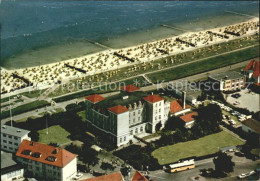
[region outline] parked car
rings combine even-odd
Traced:
[[[239,175],[238,176],[239,179],[246,178],[247,176],[247,175],[243,173]]]
[[[80,179],[83,175],[82,173],[77,173],[76,177],[75,175],[73,179],[76,180]]]

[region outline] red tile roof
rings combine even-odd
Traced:
[[[118,105],[113,107],[112,107],[108,109],[110,111],[116,114],[120,114],[129,110],[124,106]]]
[[[80,181],[123,181],[123,176],[122,178],[121,172],[116,172],[118,173],[108,174],[110,175],[105,175],[97,177],[86,179]]]
[[[258,76],[259,78],[260,72],[260,62],[259,61],[255,61],[254,64],[253,71],[254,71],[252,76],[257,78]]]
[[[252,67],[254,60],[251,60],[248,65],[244,68],[244,71],[247,71],[248,70]]]
[[[150,95],[146,97],[144,97],[144,100],[148,101],[152,103],[159,102],[157,101],[165,100],[157,95]]]
[[[148,181],[148,179],[138,171],[136,169],[136,171],[132,179],[132,181]]]
[[[260,74],[260,62],[256,60],[251,60],[248,65],[244,68],[244,71],[251,70],[249,69],[253,70],[253,75],[251,76],[256,77],[258,77]]]
[[[121,90],[128,92],[133,92],[139,90],[139,88],[133,85],[128,85],[120,87]]]
[[[248,119],[244,121],[241,123],[255,131],[256,133],[260,134],[260,122],[254,119]]]
[[[175,113],[183,110],[182,101],[180,98],[179,100],[175,100],[171,102],[170,107],[170,113],[173,114]],[[190,106],[186,104],[185,109],[186,109],[190,108]]]
[[[194,116],[197,116],[199,114],[196,112],[191,112],[193,113],[189,113],[184,115],[180,117],[185,123],[187,123],[194,120]]]
[[[61,148],[48,145],[37,142],[35,142],[27,140],[23,140],[16,154],[17,157],[20,157],[28,159],[47,164],[52,165],[58,167],[64,167],[74,159],[78,156],[66,150]],[[33,155],[38,154],[42,155],[40,157],[36,157]],[[28,154],[24,153],[26,152],[30,154]],[[50,159],[54,159],[53,161]]]
[[[93,95],[87,96],[86,99],[87,100],[91,101],[92,103],[96,103],[101,101],[106,99],[100,95],[96,94]]]

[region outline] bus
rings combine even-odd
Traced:
[[[190,159],[190,160],[181,161],[177,163],[171,164],[165,167],[164,166],[164,170],[171,173],[176,172],[187,170],[195,168],[195,164],[194,159]]]

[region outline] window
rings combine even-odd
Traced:
[[[161,102],[160,101],[159,106],[161,106]]]
[[[2,141],[5,143],[7,143],[7,141],[5,140]]]
[[[14,137],[15,140],[18,140],[18,137]]]
[[[130,135],[133,135],[133,130],[131,130],[130,133]]]
[[[143,132],[143,127],[141,127],[140,130],[140,132]]]
[[[18,146],[18,143],[14,143],[14,145]]]
[[[155,120],[157,120],[157,116],[155,116]]]
[[[159,109],[159,114],[161,111],[161,109]]]
[[[161,119],[161,115],[159,115],[159,121]]]
[[[124,138],[124,141],[126,141],[126,135]]]
[[[5,150],[7,147],[8,146],[4,146]]]
[[[6,137],[6,134],[3,134],[3,137]]]
[[[7,137],[12,138],[12,136],[10,135]]]
[[[133,123],[135,123],[135,117],[133,120]]]
[[[120,138],[120,144],[122,142],[122,138]]]
[[[133,112],[133,116],[135,116],[135,112]]]
[[[138,121],[140,121],[140,117],[138,117]]]
[[[155,107],[157,107],[157,103],[156,102]]]
[[[139,115],[141,112],[141,110],[139,110],[138,113]]]
[[[12,144],[11,140],[10,142],[9,140],[9,144]]]
[[[14,148],[10,147],[8,148],[11,150]]]
[[[136,128],[135,131],[135,133],[138,133],[138,128]]]

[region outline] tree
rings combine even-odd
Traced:
[[[82,152],[81,152],[80,156],[83,162],[84,163],[88,165],[88,168],[91,164],[93,166],[97,164],[99,162],[99,158],[97,157],[98,153],[97,151],[89,147],[89,145],[83,144],[82,148]]]
[[[38,141],[39,139],[39,133],[37,131],[33,130],[31,131],[30,132],[28,135],[31,139],[33,141]]]
[[[115,168],[112,164],[104,162],[103,161],[100,167],[102,169],[106,171],[106,173],[108,169],[109,170],[113,171]]]
[[[166,123],[164,128],[167,130],[175,130],[177,128],[182,129],[184,126],[184,124],[180,117],[169,117],[169,118]]]
[[[215,165],[215,171],[218,173],[226,173],[224,174],[228,173],[233,172],[233,168],[235,165],[234,161],[233,163],[232,160],[232,156],[227,155],[226,153],[220,152],[218,153],[218,157],[213,159],[213,161]]]
[[[157,123],[155,128],[156,132],[158,132],[162,126],[162,123],[160,122],[158,123]]]

